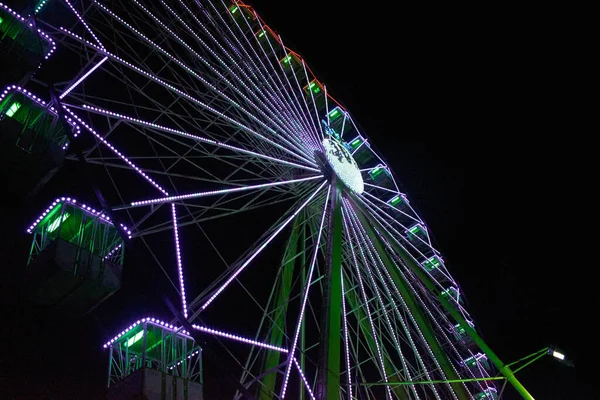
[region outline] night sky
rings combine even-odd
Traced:
[[[573,117],[568,97],[563,96],[569,85],[566,62],[549,50],[560,43],[555,36],[539,34],[547,27],[522,9],[516,19],[509,10],[457,10],[368,2],[362,5],[304,0],[295,8],[262,0],[250,3],[291,48],[301,54],[332,95],[348,109],[394,172],[416,210],[421,214],[466,297],[467,306],[484,338],[506,364],[548,346],[557,345],[576,362],[573,369],[546,357],[520,372],[520,379],[536,399],[599,399],[592,377],[593,344],[587,338],[598,310],[584,282],[595,269],[594,248],[584,243],[579,234],[587,224],[578,198],[571,198],[579,168],[570,130]],[[49,315],[18,298],[20,269],[24,265],[29,238],[23,234],[25,224],[51,199],[65,191],[82,193],[75,168],[68,166],[32,202],[7,205],[7,228],[3,236],[2,307],[0,366],[0,399],[57,399],[102,398],[108,356],[100,347],[119,329],[163,302],[151,289],[151,281],[162,277],[156,265],[132,265],[145,258],[138,246],[127,260],[123,290],[83,320],[71,321]],[[510,386],[505,393],[504,399],[519,398]]]

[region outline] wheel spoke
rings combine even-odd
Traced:
[[[283,229],[287,226],[314,197],[325,185],[327,182],[323,182],[313,193],[289,218],[285,220],[273,234],[238,268],[232,274],[229,279],[226,280],[204,303],[199,309],[203,312],[225,289],[249,264]]]

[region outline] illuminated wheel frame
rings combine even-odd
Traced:
[[[299,54],[284,46],[282,39],[246,4],[202,1],[59,1],[47,4],[37,15],[38,26],[53,36],[59,48],[52,62],[62,62],[60,97],[65,115],[82,126],[81,142],[87,162],[96,167],[114,190],[106,196],[114,214],[130,228],[133,240],[140,240],[172,281],[181,299],[182,312],[202,333],[220,337],[222,346],[237,346],[230,365],[238,365],[241,384],[260,398],[308,397],[329,398],[467,399],[494,392],[494,386],[484,380],[447,383],[451,380],[489,377],[487,361],[470,343],[463,325],[472,321],[462,304],[460,290],[431,241],[426,226],[399,189],[389,168],[355,124],[350,113],[330,95]],[[263,235],[233,260],[223,255],[230,250],[213,244],[208,233],[217,224],[235,236],[237,219],[241,213],[272,218]],[[268,252],[288,234],[280,264],[265,276],[260,256]],[[224,317],[211,312],[226,296],[239,302],[227,318],[228,334],[219,329]],[[261,312],[250,338],[246,321],[235,326],[236,319],[252,306]],[[191,268],[214,271],[210,282],[185,282]],[[203,265],[202,251],[219,256],[226,267]],[[265,283],[256,288],[244,282],[258,268]],[[170,239],[174,255],[161,254],[155,244]],[[389,386],[388,382],[412,382],[425,384]],[[190,286],[199,295],[191,299],[185,287]],[[233,386],[231,396],[238,399],[241,395]]]

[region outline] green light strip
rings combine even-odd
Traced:
[[[126,343],[126,347],[129,347],[134,344],[142,338],[143,336],[144,331],[142,329],[141,331],[137,333],[134,337],[130,338]]]
[[[18,102],[14,102],[10,107],[8,111],[6,112],[6,116],[12,118],[17,111],[21,108],[21,104]]]
[[[332,119],[338,117],[340,113],[340,110],[337,108],[336,108],[329,113],[329,118]]]
[[[485,391],[478,393],[480,394],[475,395],[475,397],[477,400],[488,399],[496,399],[496,398],[493,393],[486,389]]]
[[[428,271],[431,271],[436,268],[440,266],[440,262],[438,258],[435,255],[424,262],[423,264]]]
[[[419,232],[419,226],[417,225],[414,226],[409,229],[409,233],[410,232],[414,234],[417,234],[415,233]]]
[[[370,172],[370,173],[373,179],[374,178],[383,172],[383,167],[378,166],[378,167],[373,168]]]
[[[395,196],[390,202],[390,204],[394,206],[401,202],[401,200],[402,200],[400,196]]]
[[[234,7],[233,5],[230,9],[230,11],[233,15],[236,11],[237,13],[238,7],[234,5]]]
[[[321,89],[318,84],[314,81],[313,81],[309,83],[307,87],[311,90],[313,91],[313,93],[317,94],[321,92]]]
[[[54,220],[48,225],[47,232],[50,233],[56,230],[70,215],[67,211],[64,215],[58,217]]]
[[[466,332],[464,328],[461,326],[459,325],[461,324],[457,324],[453,327],[455,327],[456,332],[462,335],[463,334]]]
[[[465,360],[465,364],[469,365],[470,366],[476,366],[478,360],[474,357],[476,356],[472,356]]]

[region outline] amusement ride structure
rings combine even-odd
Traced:
[[[495,381],[507,381],[525,398],[533,398],[481,338],[463,300],[461,289],[433,244],[427,226],[400,189],[392,172],[348,111],[328,91],[301,56],[286,46],[281,37],[249,6],[238,1],[172,0],[47,0],[0,3],[0,56],[2,61],[0,121],[3,158],[13,172],[11,186],[23,193],[35,193],[65,162],[80,162],[90,179],[105,182],[96,199],[57,198],[26,229],[33,239],[28,264],[31,299],[74,316],[86,314],[120,288],[127,243],[139,240],[180,296],[175,318],[140,316],[104,344],[109,360],[107,383],[109,396],[121,398],[141,392],[148,398],[204,398],[203,368],[215,368],[203,360],[203,337],[212,336],[235,347],[225,363],[240,374],[231,388],[231,398],[372,399],[498,399],[500,389]],[[212,242],[208,226],[217,226],[237,243],[230,249]],[[263,232],[252,239],[240,233],[253,217]],[[204,263],[203,251],[216,252],[224,263],[217,266]],[[279,252],[279,263],[266,269],[264,253]],[[210,279],[197,283],[193,270],[205,270]],[[251,308],[257,316],[252,326],[244,316]],[[245,250],[231,255],[239,245]]]

